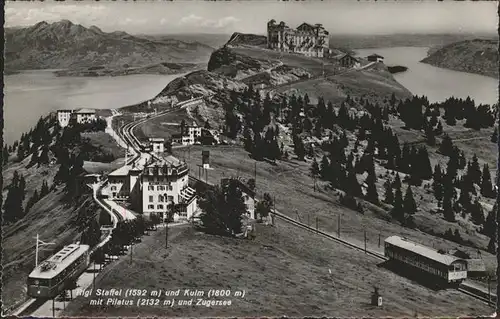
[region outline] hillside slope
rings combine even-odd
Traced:
[[[14,70],[25,69],[51,69],[93,67],[99,66],[116,67],[128,66],[135,67],[165,62],[206,62],[213,48],[197,42],[189,43],[173,39],[162,39],[154,40],[131,35],[124,32],[117,32],[107,33],[94,26],[87,28],[66,20],[53,23],[41,22],[27,28],[5,29],[6,69]]]
[[[499,59],[498,52],[498,41],[481,39],[474,39],[453,43],[445,46],[433,52],[427,57],[421,61],[438,67],[446,68],[458,71],[473,73],[497,78],[499,77],[498,68],[498,63]]]

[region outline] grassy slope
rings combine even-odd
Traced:
[[[380,208],[369,206],[364,215],[353,211],[339,204],[337,194],[322,187],[320,191],[314,192],[313,187],[314,180],[309,176],[310,162],[300,162],[293,160],[279,162],[276,166],[263,162],[257,163],[257,189],[259,194],[267,192],[276,197],[276,208],[283,213],[295,218],[299,216],[301,221],[314,225],[317,217],[320,228],[337,234],[338,226],[338,216],[341,215],[341,237],[348,238],[355,243],[363,244],[365,229],[368,237],[368,247],[383,252],[383,247],[378,247],[379,237],[383,241],[386,237],[396,234],[400,234],[432,247],[449,249],[460,246],[458,244],[435,237],[421,231],[405,228],[396,223],[385,221],[390,219],[388,213]],[[198,176],[198,166],[201,162],[201,149],[210,150],[210,164],[213,169],[208,171],[209,182],[215,183],[225,176],[240,176],[246,178],[254,178],[254,162],[242,148],[226,146],[209,147],[194,146],[190,149],[174,149],[174,155],[180,158],[185,158],[189,164],[193,175]],[[455,227],[458,225],[445,222],[440,215],[428,215],[429,207],[421,207],[421,211],[415,214],[416,224],[425,229],[443,232],[451,226]],[[482,246],[488,245],[487,237],[476,235],[474,231],[467,235],[464,227],[460,231],[465,238],[473,241]],[[491,271],[495,266],[495,256],[482,251],[482,256]],[[425,196],[423,202],[434,202],[429,194],[418,188],[412,187],[417,201],[420,195]],[[383,199],[383,179],[379,177],[377,185],[379,197]],[[475,257],[476,249],[461,247],[465,250],[471,251]],[[359,174],[357,180],[362,181],[367,177]],[[377,175],[386,173],[377,168]],[[317,184],[325,186],[322,181]],[[407,189],[404,185],[403,192]]]
[[[123,150],[110,135],[101,131],[101,132],[86,133],[82,133],[81,137],[90,139],[90,144],[98,148],[102,148],[106,153],[111,154],[116,158],[124,155]]]
[[[268,316],[285,314],[296,316],[335,314],[346,316],[368,315],[373,316],[392,315],[413,315],[415,311],[421,315],[458,315],[488,313],[488,309],[474,300],[453,290],[436,292],[398,277],[386,269],[377,267],[378,262],[361,253],[353,251],[286,224],[278,223],[277,227],[258,225],[256,241],[251,241],[225,238],[198,233],[189,226],[170,229],[169,250],[164,249],[164,229],[144,238],[143,242],[134,247],[134,260],[131,265],[127,256],[105,270],[97,279],[97,288],[194,289],[245,289],[245,298],[232,298],[232,306],[211,308],[178,306],[174,307],[101,307],[89,306],[89,299],[80,297],[70,304],[65,314],[69,316],[147,316],[152,315],[175,316]],[[376,309],[368,304],[374,285],[378,286],[384,298],[384,306]]]
[[[41,240],[57,243],[40,251],[39,261],[42,261],[64,245],[75,241],[79,236],[76,226],[71,223],[71,218],[75,217],[79,209],[83,207],[92,209],[94,203],[91,196],[83,195],[78,206],[68,205],[62,202],[63,192],[59,190],[48,194],[33,206],[24,219],[12,225],[2,227],[3,237],[3,267],[2,300],[6,308],[26,297],[25,284],[28,274],[33,270],[35,262],[35,254],[36,234],[39,234]],[[100,212],[99,208],[95,207],[96,215]]]
[[[63,191],[58,187],[36,203],[26,214],[25,218],[11,225],[2,227],[4,255],[3,264],[3,291],[2,296],[4,305],[7,307],[26,297],[25,292],[25,279],[34,266],[35,252],[35,237],[38,232],[41,240],[57,243],[40,252],[39,260],[46,258],[64,245],[73,242],[79,235],[75,225],[71,224],[71,218],[75,217],[79,209],[83,207],[95,208],[96,215],[100,213],[100,208],[96,206],[88,190],[84,190],[79,203],[75,205],[63,203]],[[44,179],[51,187],[55,175],[59,169],[59,165],[52,165],[27,168],[31,155],[18,163],[13,162],[14,156],[11,156],[9,163],[3,167],[3,196],[5,200],[7,193],[7,188],[10,184],[15,170],[26,178],[26,196],[23,204],[24,208],[36,188],[39,193]],[[83,134],[83,136],[90,138],[93,145],[103,147],[106,151],[118,154],[118,146],[107,134],[101,132],[93,134]],[[93,162],[87,162],[85,167],[92,166]]]

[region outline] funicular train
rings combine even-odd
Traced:
[[[54,255],[41,263],[29,274],[27,281],[27,292],[30,297],[37,298],[53,298],[61,294],[70,280],[78,278],[80,274],[84,272],[90,264],[90,253],[88,245],[72,244],[65,247]]]
[[[398,236],[391,236],[386,239],[384,253],[390,260],[411,267],[414,269],[422,271],[438,282],[444,284],[459,284],[467,278],[467,261],[451,255],[444,253],[438,251],[411,241],[405,238]]]

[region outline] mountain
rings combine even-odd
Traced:
[[[498,54],[498,40],[476,39],[472,40],[467,40],[454,43],[435,49],[430,49],[428,57],[424,58],[421,62],[427,63],[439,67],[465,72],[474,73],[497,78],[499,77],[498,68],[499,55]]]
[[[113,68],[118,67],[140,67],[167,62],[172,63],[188,62],[193,63],[205,63],[214,49],[210,46],[197,42],[186,42],[175,39],[151,39],[139,36],[134,36],[122,31],[107,33],[94,26],[87,28],[66,20],[49,24],[44,21],[25,28],[5,28],[5,69],[10,70],[35,69],[73,69],[97,67]]]

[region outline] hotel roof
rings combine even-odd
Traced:
[[[80,109],[76,111],[75,112],[75,113],[80,114],[94,114],[97,112],[93,109],[87,109],[84,108]]]
[[[164,165],[169,165],[178,166],[183,163],[182,162],[174,156],[168,155],[169,156],[161,157],[160,159],[153,162],[146,166],[149,167],[156,167],[156,166],[160,167]]]
[[[412,252],[445,265],[450,265],[454,262],[460,260],[464,260],[448,254],[444,254],[440,253],[436,250],[420,244],[413,242],[401,237],[397,236],[391,236],[386,239],[385,242]]]
[[[125,165],[108,174],[108,176],[128,176],[129,174],[129,172],[132,168],[132,166],[130,165]]]

